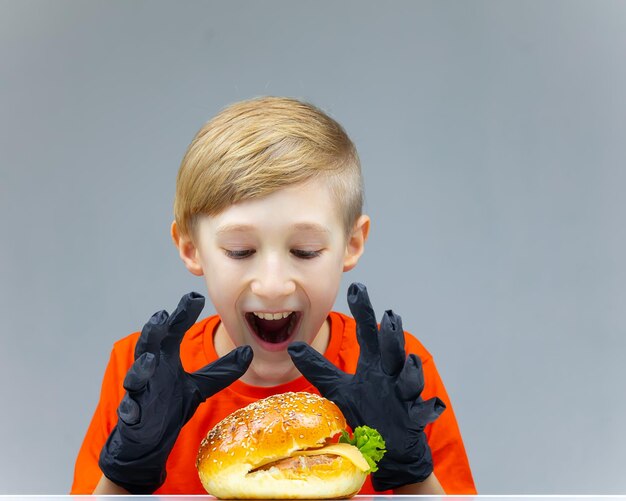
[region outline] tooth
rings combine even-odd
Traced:
[[[273,313],[256,312],[252,312],[254,315],[262,319],[267,320],[276,320],[284,318],[286,318],[294,312],[291,312]]]

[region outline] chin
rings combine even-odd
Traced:
[[[274,386],[292,381],[301,376],[300,372],[296,369],[291,359],[286,351],[279,353],[273,353],[262,362],[258,359],[262,358],[255,351],[255,356],[248,370],[241,380],[255,386]]]
[[[317,395],[301,392],[279,394],[256,402],[235,412],[216,425],[202,442],[196,462],[200,479],[207,492],[221,499],[313,499],[350,498],[359,491],[366,478],[368,466],[360,451],[352,445],[331,443],[332,438],[346,428],[345,418],[335,404]]]

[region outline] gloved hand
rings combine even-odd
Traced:
[[[134,494],[150,494],[162,485],[166,477],[166,461],[183,426],[193,415],[200,403],[229,385],[245,373],[253,357],[252,349],[248,346],[241,346],[216,361],[193,373],[184,372],[180,358],[180,344],[186,331],[194,324],[204,306],[204,296],[193,292],[184,296],[170,317],[165,310],[155,313],[145,325],[135,348],[135,361],[127,373],[123,384],[127,392],[118,407],[118,423],[112,431],[100,454],[99,466],[108,479]]]
[[[425,401],[420,397],[424,384],[421,360],[412,353],[406,358],[404,336],[400,317],[389,310],[383,315],[379,333],[374,313],[365,286],[354,282],[348,290],[348,304],[357,324],[357,339],[360,346],[360,352],[355,375],[348,374],[338,369],[315,350],[305,343],[295,342],[288,347],[288,352],[297,368],[324,396],[338,405],[352,429],[363,424],[377,429],[385,440],[387,451],[378,465],[378,471],[372,473],[372,483],[375,490],[382,491],[425,480],[433,471],[432,456],[423,430],[427,424],[437,419],[446,407],[437,397]]]

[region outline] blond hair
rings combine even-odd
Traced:
[[[265,196],[286,187],[321,177],[326,180],[340,211],[346,237],[362,212],[363,190],[360,163],[356,148],[341,125],[312,104],[290,98],[262,97],[232,104],[223,110],[199,130],[183,157],[177,178],[174,211],[177,225],[181,233],[193,237],[198,215],[216,215],[234,203]]]

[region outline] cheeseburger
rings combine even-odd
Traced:
[[[202,442],[196,462],[201,482],[208,493],[223,499],[305,499],[344,498],[351,497],[359,491],[368,473],[376,470],[375,461],[379,460],[384,452],[384,442],[377,432],[367,427],[355,428],[355,438],[351,439],[345,430],[347,426],[344,416],[334,403],[317,395],[303,392],[276,395],[260,400],[234,412],[216,425]],[[342,432],[341,443],[334,443],[332,439]]]

